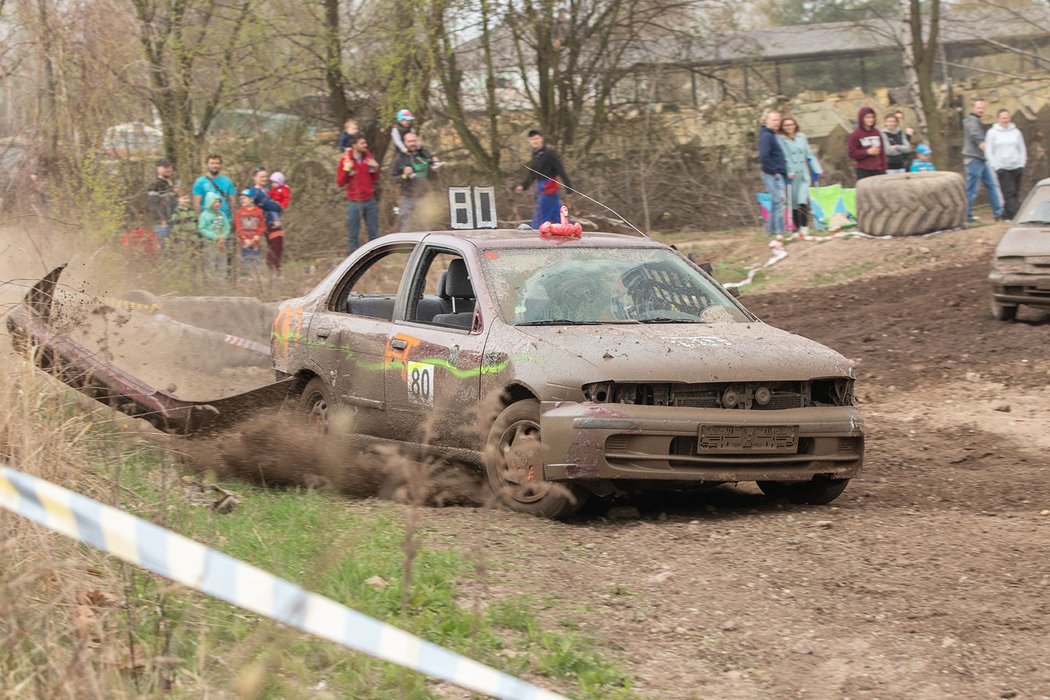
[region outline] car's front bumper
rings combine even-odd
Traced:
[[[1043,306],[1050,306],[1050,275],[1004,273],[993,270],[988,277],[992,285],[992,298],[996,303],[1008,305],[1021,304]]]
[[[856,407],[828,407],[775,410],[751,410],[610,404],[543,402],[541,417],[541,431],[545,453],[544,477],[550,480],[593,480],[614,479],[698,482],[725,482],[763,480],[798,481],[821,476],[832,478],[852,478],[861,471],[864,448],[864,423]],[[742,442],[750,441],[749,436],[783,428],[792,431],[797,425],[797,441],[786,450],[757,447],[735,450],[731,445],[710,449],[700,445],[702,431],[711,431],[712,426],[730,426]]]

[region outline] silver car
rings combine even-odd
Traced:
[[[991,312],[996,319],[1007,321],[1015,319],[1019,304],[1050,308],[1050,177],[1037,183],[1024,202],[1014,220],[1014,224],[1001,239],[996,249],[989,278],[992,286],[991,295]]]

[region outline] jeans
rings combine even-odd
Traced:
[[[555,223],[560,222],[560,214],[561,204],[559,194],[545,194],[537,192],[536,199],[536,203],[531,223],[533,229],[538,229],[542,223],[549,221]]]
[[[786,197],[785,180],[782,174],[770,174],[763,172],[761,175],[764,185],[772,200],[770,215],[766,223],[766,232],[770,235],[776,235],[785,233],[785,203]]]
[[[158,224],[154,226],[154,231],[157,237],[159,243],[162,249],[165,247],[168,238],[171,232],[171,228],[170,225],[164,224]]]
[[[965,164],[966,178],[967,208],[967,215],[968,219],[973,219],[973,205],[980,184],[984,184],[989,202],[995,218],[1001,218],[1003,214],[1002,202],[998,183],[992,170],[985,160],[971,157]]]
[[[250,277],[257,280],[261,267],[262,252],[260,248],[242,248],[240,249],[241,261],[240,278]]]
[[[1022,177],[1024,172],[1024,168],[1017,168],[1015,169],[1001,169],[997,171],[997,175],[1003,200],[1003,218],[1012,220],[1017,213],[1019,206],[1019,194]]]
[[[375,198],[364,201],[348,201],[348,232],[349,252],[354,252],[359,244],[360,225],[362,216],[365,218],[368,237],[369,241],[375,240],[378,233],[378,210]]]
[[[218,281],[225,280],[227,276],[228,257],[224,241],[205,240],[202,254],[203,260],[204,275],[205,279],[212,281]]]

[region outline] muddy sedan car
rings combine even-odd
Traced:
[[[1037,184],[1023,203],[1014,219],[1014,224],[1001,239],[996,249],[989,278],[992,286],[991,295],[991,312],[996,319],[1008,321],[1016,317],[1018,306],[1022,304],[1050,308],[1050,179],[1044,179]]]
[[[761,323],[709,276],[671,248],[650,240],[607,233],[560,239],[522,231],[393,234],[365,246],[339,266],[307,296],[282,303],[273,326],[273,362],[280,378],[295,383],[299,403],[323,422],[340,406],[354,411],[354,430],[386,440],[426,444],[429,452],[483,463],[492,488],[511,509],[552,517],[569,515],[589,496],[645,488],[680,488],[755,480],[763,491],[804,503],[827,503],[837,497],[862,467],[864,429],[854,398],[850,363],[832,349]]]

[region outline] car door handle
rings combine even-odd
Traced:
[[[402,350],[407,348],[407,341],[400,339],[392,339],[390,342],[390,347],[393,349]]]
[[[316,337],[320,339],[324,339],[328,338],[332,330],[328,328],[319,328],[315,333]]]

